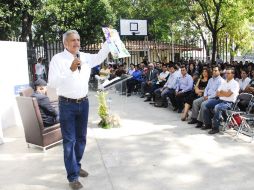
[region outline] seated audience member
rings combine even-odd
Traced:
[[[176,68],[175,67],[172,63],[170,66],[169,64],[169,71],[170,73],[167,81],[163,87],[156,90],[155,91],[154,93],[156,98],[155,97],[155,106],[160,107],[166,107],[168,106],[167,97],[168,95],[169,97],[173,107],[176,107],[175,95],[175,91],[178,77],[177,73],[175,71]],[[161,102],[160,106],[159,104],[156,100],[160,99],[161,97]]]
[[[182,64],[179,63],[175,64],[176,72],[176,73],[178,76],[179,78],[181,75],[181,65]]]
[[[127,81],[127,96],[131,96],[131,94],[133,91],[135,87],[136,86],[140,84],[141,84],[142,80],[142,71],[140,70],[138,65],[136,65],[134,69],[136,70],[133,72],[132,73],[132,78],[128,80]]]
[[[220,71],[218,66],[214,66],[212,72],[213,70],[212,78],[210,78],[204,92],[204,95],[201,97],[193,101],[192,108],[192,112],[191,121],[187,123],[189,124],[193,124],[197,123],[196,129],[197,128],[201,128],[203,125],[203,118],[204,108],[209,99],[212,99],[216,97],[216,92],[219,87],[221,83],[224,79],[220,76]]]
[[[126,70],[124,69],[124,65],[122,64],[120,65],[118,65],[118,67],[115,71],[115,75],[116,77],[120,77],[124,74],[126,74]]]
[[[183,109],[183,102],[186,102],[186,98],[190,95],[193,89],[193,81],[192,77],[188,74],[185,66],[181,66],[181,75],[178,82],[177,81],[176,94],[176,101],[177,105],[178,113],[181,113]]]
[[[158,62],[154,64],[155,66],[156,64],[155,69],[158,70],[159,73],[163,72],[162,71],[162,65],[163,67],[162,63]]]
[[[237,97],[239,94],[239,86],[238,82],[234,80],[234,69],[232,68],[227,68],[226,71],[226,80],[222,82],[218,89],[216,93],[216,99],[210,99],[206,105],[204,111],[204,122],[206,129],[212,128],[209,132],[209,134],[214,134],[219,132],[220,120],[222,116],[223,111],[230,109],[231,105],[235,102]]]
[[[191,62],[189,65],[187,73],[193,77],[196,73],[196,70],[194,62]]]
[[[249,64],[247,69],[248,71],[248,77],[251,79],[253,79],[254,74],[254,70],[252,65],[250,64]]]
[[[192,105],[194,100],[198,98],[203,97],[205,88],[206,88],[208,81],[210,77],[210,76],[209,72],[207,68],[204,68],[201,75],[196,84],[194,90],[189,96],[185,98],[184,107],[183,114],[182,112],[181,120],[184,121],[188,118],[188,113]]]
[[[128,75],[132,75],[132,74],[135,70],[135,66],[132,62],[130,65],[130,67],[127,73]]]
[[[144,98],[146,93],[150,93],[151,89],[152,91],[152,87],[157,81],[158,72],[155,68],[154,70],[154,66],[151,62],[149,65],[149,68],[145,75],[145,80],[146,81],[142,82],[141,87],[141,98]]]
[[[115,70],[113,78],[117,77],[121,77],[121,76],[126,74],[126,71],[123,64],[120,65],[119,64],[116,70]],[[126,81],[123,82],[119,84],[116,84],[115,86],[116,90],[122,93],[122,95],[126,95],[126,87],[127,89],[126,85]]]
[[[158,74],[158,79],[156,85],[159,87],[163,87],[165,83],[166,83],[169,76],[169,70],[168,72],[167,67],[168,66],[164,65],[162,67],[162,72],[160,72],[159,76]]]
[[[253,94],[254,96],[254,79],[251,79],[249,83],[246,87],[243,92]]]
[[[99,77],[99,79],[108,79],[110,75],[110,69],[109,69],[107,64],[105,63],[102,67],[99,72],[99,76],[97,78]]]
[[[101,88],[101,85],[105,80],[110,78],[111,71],[110,70],[108,67],[108,66],[105,62],[104,64],[100,70],[99,73],[99,75],[95,75],[95,77],[98,81],[98,88]]]
[[[247,75],[247,71],[246,70],[242,70],[241,73],[241,80],[240,78],[238,82],[239,82],[240,93],[244,92],[246,87],[247,87],[251,80]]]
[[[157,82],[153,84],[151,89],[149,93],[149,95],[147,95],[147,99],[144,101],[151,101],[152,97],[154,101],[155,97],[154,91],[157,89],[161,87],[163,87],[167,80],[169,75],[168,69],[167,69],[166,65],[164,65],[162,66],[162,70],[159,74],[157,78]],[[154,103],[149,103],[152,104]]]
[[[53,107],[50,102],[49,98],[46,96],[47,90],[47,84],[43,79],[39,79],[34,82],[34,88],[35,92],[32,95],[33,98],[34,96],[37,100],[42,118],[44,126],[44,127],[48,127],[53,125],[57,123],[59,123],[59,117],[58,113]]]

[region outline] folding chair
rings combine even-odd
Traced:
[[[237,132],[236,137],[238,137],[240,133],[243,134],[244,134],[251,137],[251,141],[249,142],[252,142],[254,138],[254,114],[242,114],[244,115],[240,115],[242,121],[239,127]]]
[[[222,128],[222,132],[223,131],[227,130],[225,129],[236,128],[234,127],[239,128],[241,122],[241,118],[238,116],[245,114],[249,114],[252,108],[254,99],[253,95],[248,93],[243,93],[239,94],[236,101],[232,106],[230,110],[226,110],[226,112],[227,118],[225,123]],[[239,104],[240,102],[244,102],[245,104],[244,109],[245,109],[244,111],[242,107],[242,110],[240,109]]]

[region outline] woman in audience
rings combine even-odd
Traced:
[[[193,62],[192,61],[189,65],[188,70],[188,74],[192,76],[193,77],[196,72],[196,70],[195,66]]]
[[[192,76],[194,83],[196,83],[199,76],[198,70],[196,69],[195,62],[191,62],[189,65],[188,70],[188,74]]]
[[[254,69],[253,67],[250,73],[250,78],[253,79],[254,79]]]
[[[188,112],[190,109],[194,100],[197,98],[202,97],[204,93],[205,88],[207,85],[208,81],[210,77],[210,73],[208,69],[207,68],[203,68],[202,73],[195,86],[194,91],[194,92],[189,95],[185,100],[184,104],[184,108],[183,112],[181,116],[181,120],[184,121],[188,118]]]

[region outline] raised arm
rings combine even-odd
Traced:
[[[103,44],[101,50],[97,53],[99,54],[90,54],[90,58],[88,62],[88,63],[90,66],[92,68],[102,63],[107,57],[110,52],[107,42],[103,42],[105,43]]]

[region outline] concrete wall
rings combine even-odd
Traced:
[[[0,100],[0,108],[1,106],[0,115],[0,139],[1,135],[2,129],[9,127],[16,126],[22,126],[20,117],[16,102],[16,97],[21,89],[28,86],[29,82],[28,71],[27,52],[27,48],[26,43],[22,42],[18,42],[0,41]]]

